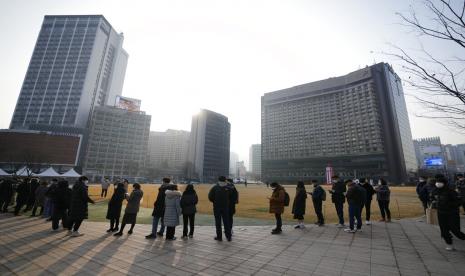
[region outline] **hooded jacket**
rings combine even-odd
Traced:
[[[88,190],[85,184],[81,181],[77,181],[72,190],[71,202],[70,209],[70,218],[74,220],[80,220],[88,218],[88,203],[95,203],[88,195]]]
[[[164,224],[169,227],[174,227],[180,224],[179,219],[179,217],[182,213],[181,204],[180,206],[181,196],[182,196],[181,192],[174,190],[166,190],[165,195],[166,193],[165,201]]]
[[[229,211],[230,205],[230,194],[231,192],[229,187],[228,187],[226,182],[221,182],[221,181],[212,187],[208,195],[209,201],[213,203],[213,206],[214,210],[222,210]]]

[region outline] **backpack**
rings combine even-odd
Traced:
[[[284,191],[285,193],[284,206],[289,206],[290,202],[290,198],[289,194],[285,191]]]

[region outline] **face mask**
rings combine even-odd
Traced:
[[[378,181],[378,185],[381,185],[383,183],[380,181]]]
[[[444,183],[438,182],[436,182],[435,185],[438,189],[439,187],[439,189],[444,187]]]
[[[425,180],[423,179],[419,179],[419,182],[425,182]]]
[[[87,179],[86,181],[85,179],[84,183],[87,187],[89,181]]]
[[[335,184],[337,183],[337,180],[332,180],[332,183]]]

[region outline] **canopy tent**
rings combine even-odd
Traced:
[[[58,177],[61,175],[55,171],[52,167],[49,167],[49,168],[42,172],[34,176],[43,177]]]
[[[74,169],[70,169],[70,170],[62,174],[61,177],[76,177],[76,178],[81,176],[81,175],[77,173]]]
[[[6,172],[2,169],[0,167],[0,176],[9,176],[12,175]]]
[[[32,173],[32,170],[26,167],[22,167],[22,168],[18,170],[15,174],[18,176],[33,176],[36,174]]]

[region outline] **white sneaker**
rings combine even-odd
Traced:
[[[455,251],[455,249],[453,245],[448,245],[445,249],[448,251]]]
[[[343,228],[346,226],[343,224],[337,224],[336,227],[339,228]]]
[[[306,228],[305,224],[300,224],[300,228],[302,229]]]
[[[366,224],[367,225],[371,225],[372,224],[370,220],[369,222],[367,219]]]
[[[343,230],[345,231],[343,232],[350,233],[354,233],[358,232],[354,229],[347,228]]]
[[[84,235],[78,232],[79,231],[74,231],[73,233],[72,231],[71,237],[78,237]]]

